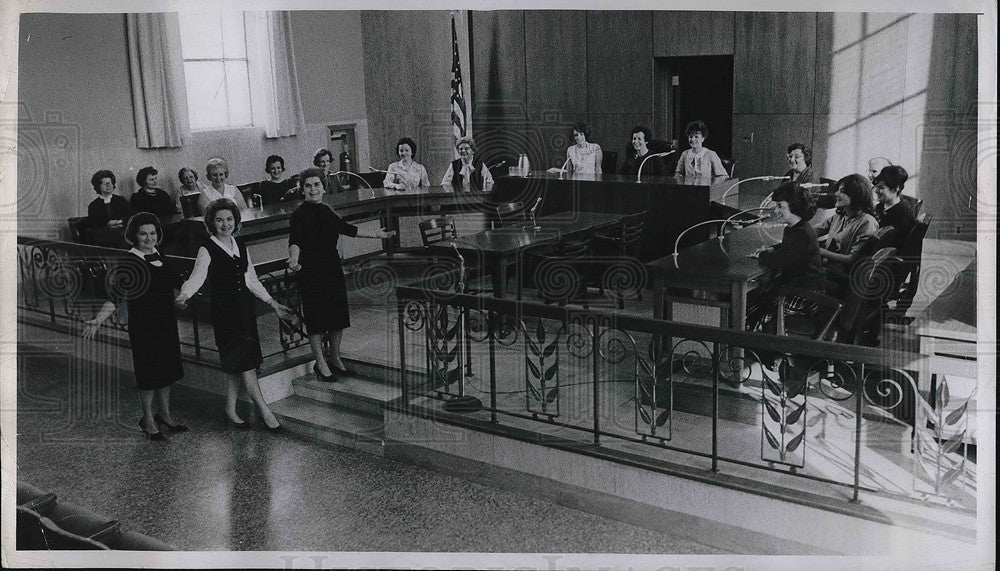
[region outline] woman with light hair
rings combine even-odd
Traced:
[[[456,191],[475,191],[490,192],[495,184],[488,167],[481,161],[476,158],[476,143],[471,137],[463,137],[457,141],[455,146],[459,153],[460,157],[452,162],[442,178],[441,185],[447,187],[451,187]]]
[[[228,163],[222,157],[213,157],[208,162],[206,169],[206,175],[210,184],[204,187],[198,200],[199,207],[202,212],[206,212],[210,203],[221,198],[226,198],[232,201],[241,210],[247,208],[247,203],[238,188],[226,182],[229,174]]]

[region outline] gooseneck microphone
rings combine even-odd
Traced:
[[[656,157],[663,157],[667,156],[676,152],[675,150],[671,150],[671,151],[652,154],[646,156],[641,163],[639,168],[637,172],[637,178],[636,182],[641,184],[641,173],[643,167],[649,159]]]
[[[721,203],[726,206],[726,196],[736,187],[745,182],[757,180],[767,181],[790,180],[790,176],[780,176],[767,175],[763,176],[752,177],[738,181],[729,187],[723,194],[721,198]]]

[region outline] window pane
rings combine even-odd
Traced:
[[[229,99],[229,125],[232,127],[253,125],[247,62],[243,61],[227,61],[225,65]]]
[[[198,59],[219,58],[223,57],[223,34],[221,24],[221,14],[217,12],[179,12],[179,19],[183,59]]]
[[[228,127],[228,117],[226,95],[225,76],[222,62],[185,62],[184,67],[188,98],[189,117],[192,129],[207,129]]]
[[[224,12],[221,15],[223,45],[225,58],[246,58],[245,27],[244,23],[243,12]]]

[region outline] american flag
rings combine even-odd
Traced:
[[[462,137],[471,135],[471,129],[468,124],[468,114],[464,94],[459,53],[459,47],[454,14],[452,14],[451,22],[452,34],[453,57],[452,74],[451,114],[454,134],[456,142]]]

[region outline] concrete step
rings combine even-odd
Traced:
[[[384,417],[347,409],[298,395],[292,395],[270,405],[272,411],[289,433],[314,441],[355,449],[378,456],[385,456]]]
[[[383,382],[358,376],[350,377],[342,377],[333,383],[319,381],[314,373],[293,379],[292,383],[294,394],[312,400],[371,415],[381,416],[387,402],[399,397],[401,393],[399,389]]]

